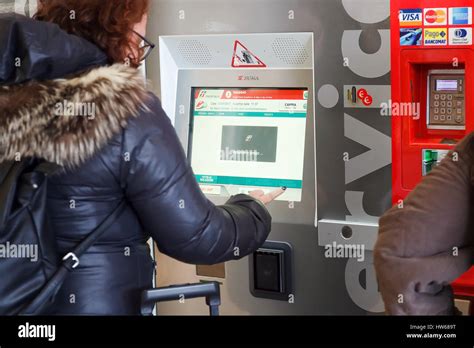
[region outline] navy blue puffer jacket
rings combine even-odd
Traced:
[[[16,155],[40,157],[61,164],[66,170],[51,179],[49,195],[49,213],[61,255],[66,254],[100,223],[122,199],[127,201],[128,208],[99,241],[82,257],[80,266],[68,277],[57,298],[53,314],[90,315],[138,315],[141,290],[151,288],[154,267],[146,241],[152,236],[161,252],[184,262],[196,264],[212,264],[243,257],[256,250],[265,240],[270,232],[271,217],[261,203],[246,195],[233,196],[225,206],[215,206],[202,194],[173,127],[156,97],[145,89],[143,80],[137,71],[123,65],[107,65],[107,59],[99,49],[83,39],[69,35],[55,25],[9,15],[0,17],[0,161],[13,159]],[[20,58],[19,67],[14,64],[16,58]]]

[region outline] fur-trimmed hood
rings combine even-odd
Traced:
[[[119,64],[108,66],[107,57],[98,47],[83,38],[68,34],[55,24],[37,21],[26,17],[13,14],[0,15],[0,89],[0,163],[5,160],[16,160],[20,157],[38,157],[68,167],[76,167],[91,157],[127,124],[128,118],[138,114],[147,96],[144,80],[136,69]]]
[[[18,85],[0,87],[0,162],[7,160],[16,160],[18,156],[43,158],[68,168],[77,166],[90,158],[127,124],[127,120],[139,113],[140,108],[144,108],[147,95],[144,79],[136,69],[119,64],[106,67],[99,67],[69,78],[38,82],[34,81]]]

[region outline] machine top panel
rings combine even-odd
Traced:
[[[178,69],[211,69],[221,68],[228,69],[239,68],[302,69],[313,69],[313,33],[274,33],[270,34],[242,34],[171,36],[160,36],[160,51],[173,61]]]

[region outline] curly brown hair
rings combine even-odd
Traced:
[[[139,67],[142,51],[139,47],[139,40],[131,40],[132,31],[135,24],[139,23],[147,12],[149,7],[149,0],[38,0],[38,11],[33,18],[39,20],[54,23],[67,32],[84,38],[100,47],[108,56],[111,63],[128,62],[132,66]],[[133,56],[135,52],[139,57]]]

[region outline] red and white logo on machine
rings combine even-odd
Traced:
[[[447,25],[448,13],[447,8],[426,8],[428,9],[424,9],[424,24],[427,26],[434,26]]]
[[[232,67],[237,68],[266,68],[267,66],[261,60],[239,41],[237,40],[234,45],[234,49],[232,63]]]
[[[364,105],[368,107],[372,105],[373,101],[373,99],[371,95],[370,96],[368,92],[366,89],[362,88],[361,88],[357,91],[357,95]]]

